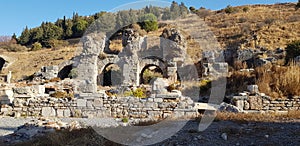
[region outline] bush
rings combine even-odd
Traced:
[[[129,121],[129,119],[127,118],[122,118],[122,122],[124,123],[128,123]]]
[[[60,48],[68,46],[70,44],[66,41],[62,40],[50,39],[52,40],[49,40],[50,47],[54,49],[60,49]]]
[[[76,68],[73,68],[70,72],[68,76],[68,77],[73,79],[77,77],[78,75],[78,73]]]
[[[149,84],[150,81],[154,78],[158,78],[159,77],[160,78],[164,77],[163,76],[161,73],[149,70],[150,69],[146,69],[143,74],[143,78],[144,84]]]
[[[133,91],[133,96],[135,97],[142,98],[146,98],[145,90],[141,88],[137,88],[137,89]]]
[[[251,9],[248,7],[243,7],[242,11],[243,9],[243,12],[247,12]]]
[[[300,55],[300,40],[296,41],[292,41],[294,42],[287,44],[287,47],[285,48],[286,50],[286,57],[285,60],[287,65],[290,61],[291,61],[296,57]]]
[[[146,14],[140,17],[139,21],[142,23],[140,23],[142,28],[143,29],[148,32],[157,30],[158,29],[158,25],[157,18],[154,14],[150,13]]]
[[[300,7],[300,0],[298,0],[298,2],[295,7],[297,8],[295,9],[299,9]]]
[[[225,11],[224,9],[225,13],[229,14],[233,13],[237,11],[237,9],[232,7],[233,6],[228,5],[225,9]]]
[[[35,42],[32,46],[31,51],[34,51],[41,50],[42,46],[41,43],[37,42]]]
[[[28,48],[24,46],[18,45],[20,44],[10,43],[1,43],[0,46],[0,48],[2,48],[7,51],[14,52],[28,51]]]

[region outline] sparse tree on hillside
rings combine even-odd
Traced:
[[[73,35],[73,37],[81,37],[84,33],[88,26],[88,22],[83,19],[79,19],[72,27]]]
[[[200,17],[204,19],[205,22],[206,18],[207,17],[211,14],[211,11],[204,8],[202,9],[197,10],[196,14]]]
[[[42,24],[43,34],[43,39],[41,43],[44,47],[51,47],[50,43],[49,42],[50,40],[57,39],[61,39],[61,38],[63,34],[63,32],[62,28],[61,28],[57,26],[52,23],[47,22],[47,23]]]
[[[141,27],[148,32],[150,31],[154,31],[158,29],[158,25],[157,18],[154,14],[150,13],[146,14],[140,17],[139,20],[141,23]]]
[[[22,45],[27,45],[29,41],[30,37],[30,33],[28,28],[26,25],[26,27],[21,34],[18,40],[18,43]]]
[[[183,2],[181,2],[180,6],[179,4],[180,12],[181,17],[185,17],[189,12],[188,8],[187,8]]]
[[[179,17],[177,16],[180,16],[180,8],[177,2],[173,1],[170,7],[171,17],[171,19],[175,19]]]
[[[286,59],[286,64],[287,64],[296,57],[299,56],[300,56],[300,40],[296,41],[292,41],[294,42],[287,44],[286,51],[286,56],[285,61]]]
[[[196,13],[197,11],[195,7],[191,6],[190,8],[189,6],[189,10],[193,13]]]
[[[300,0],[298,0],[298,2],[295,7],[296,7],[296,9],[297,11],[300,7]]]

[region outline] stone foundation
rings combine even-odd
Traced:
[[[104,95],[98,94],[100,97],[93,98],[71,99],[72,100],[64,99],[59,99],[51,97],[44,97],[25,99],[15,99],[12,106],[2,105],[1,109],[1,113],[8,116],[14,116],[18,117],[23,116],[32,116],[55,117],[83,117],[87,118],[98,117],[131,118],[148,119],[157,119],[166,118],[170,116],[173,118],[188,117],[197,117],[198,113],[196,109],[194,109],[194,102],[190,98],[186,97],[175,98],[171,99],[163,98],[148,98],[142,99],[135,97],[109,97]]]

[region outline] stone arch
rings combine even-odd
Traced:
[[[5,66],[6,62],[6,60],[4,60],[4,59],[0,57],[0,73],[2,71]]]
[[[154,67],[156,68],[152,69],[154,72],[159,73],[163,76],[161,77],[164,77],[163,73],[164,74],[162,69],[158,66],[153,64],[147,64],[147,65],[143,67],[140,73],[140,84],[145,84],[149,83],[149,81],[145,81],[145,77],[144,74],[146,70],[152,68],[150,67]]]
[[[69,78],[69,73],[70,75],[72,68],[73,70],[73,65],[71,64],[69,65],[67,65],[62,68],[58,73],[58,78],[62,79],[62,80],[66,78]]]
[[[121,84],[122,80],[122,74],[120,69],[118,65],[114,63],[109,63],[105,65],[102,70],[101,69],[99,74],[98,72],[97,81],[97,85],[106,86],[112,86]]]
[[[144,71],[148,68],[152,66],[156,67],[159,71],[157,72],[161,72],[163,77],[166,78],[167,76],[167,66],[164,61],[164,60],[158,57],[154,56],[147,56],[149,57],[145,57],[140,60],[139,64],[140,68],[138,69],[140,69],[138,73],[139,73],[140,80],[140,84],[144,83],[143,76]]]

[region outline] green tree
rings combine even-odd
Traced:
[[[28,27],[26,26],[24,30],[22,32],[18,40],[18,43],[22,45],[27,45],[29,41],[30,37],[30,33]]]
[[[58,40],[56,39],[61,39],[63,34],[63,29],[59,27],[52,23],[48,22],[42,24],[43,34],[43,38],[41,44],[45,47],[49,47],[47,48],[51,47],[50,43],[49,41],[54,39]]]
[[[84,33],[88,26],[88,22],[83,19],[79,19],[79,20],[75,22],[76,23],[72,26],[73,36],[74,37],[79,37],[83,36]]]
[[[154,14],[150,13],[146,14],[145,14],[141,16],[139,20],[141,23],[141,27],[148,32],[150,31],[154,31],[158,29],[158,25],[157,18]]]
[[[170,20],[171,18],[171,12],[169,8],[167,9],[163,12],[162,19],[163,20]]]
[[[300,56],[300,40],[296,40],[298,41],[294,41],[286,45],[288,46],[284,49],[286,49],[286,56],[285,61],[286,59],[286,64],[287,64],[295,58],[295,57]]]
[[[300,7],[300,0],[298,0],[298,2],[295,7],[297,11]]]
[[[180,12],[180,16],[182,17],[186,17],[186,16],[189,12],[188,8],[187,8],[183,2],[181,2],[180,6],[179,4]]]
[[[195,7],[191,6],[190,8],[189,6],[189,10],[193,13],[196,13],[197,11]]]
[[[171,19],[175,19],[179,17],[180,15],[180,8],[177,2],[173,1],[170,7],[171,17]]]
[[[236,12],[236,9],[229,5],[225,8],[225,13],[230,14]]]
[[[30,30],[30,42],[29,40],[30,44],[32,44],[36,42],[41,42],[43,39],[43,33],[44,33],[42,28],[41,27],[37,27]]]
[[[32,46],[31,51],[36,51],[41,49],[42,47],[41,43],[37,42],[35,42]]]

